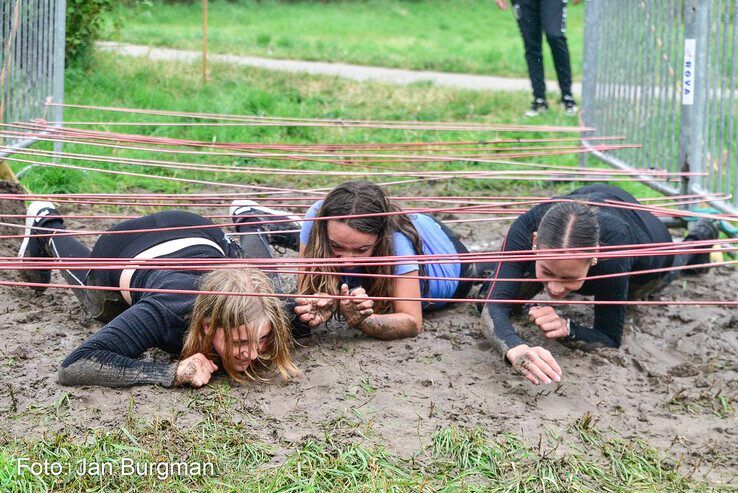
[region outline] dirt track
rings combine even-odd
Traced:
[[[512,431],[534,439],[547,428],[562,428],[587,412],[597,417],[602,428],[612,427],[626,437],[637,436],[679,456],[685,454],[686,463],[718,463],[715,475],[733,475],[738,467],[738,421],[734,413],[719,418],[720,396],[734,405],[738,389],[738,310],[721,307],[641,307],[630,310],[622,349],[586,353],[543,340],[523,318],[516,322],[526,337],[551,349],[565,374],[560,387],[533,387],[514,374],[490,348],[481,333],[476,312],[471,305],[461,304],[426,318],[425,332],[413,340],[386,342],[374,340],[336,324],[320,329],[296,351],[296,360],[306,376],[290,384],[249,385],[232,388],[233,414],[250,423],[263,439],[286,449],[308,437],[341,430],[384,445],[391,451],[408,457],[423,446],[436,428],[454,423],[466,426],[481,426],[492,433]],[[223,395],[225,378],[217,377],[214,387],[197,391],[140,387],[122,390],[60,387],[56,382],[56,370],[62,359],[101,325],[87,318],[70,291],[52,290],[36,297],[29,289],[0,287],[0,352],[3,370],[0,374],[0,426],[13,437],[33,437],[64,428],[79,431],[122,424],[129,414],[142,419],[167,419],[182,425],[199,420],[209,399]],[[736,299],[738,269],[717,268],[705,276],[678,281],[662,294],[663,299]],[[485,250],[498,248],[508,223],[453,225],[470,249]],[[19,241],[1,240],[0,256],[15,256]],[[104,221],[68,222],[70,227],[96,229],[110,225]],[[574,306],[563,312],[589,320],[592,309]],[[6,212],[24,213],[18,202],[2,201],[0,208]],[[4,272],[2,279],[17,279],[15,272]],[[64,282],[56,272],[52,281]],[[678,404],[668,405],[676,394]]]

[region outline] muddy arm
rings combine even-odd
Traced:
[[[490,283],[488,299],[497,300],[529,299],[536,291],[529,282],[508,281],[507,279],[520,279],[526,277],[526,272],[531,268],[532,262],[514,261],[499,262],[490,279],[486,282]],[[482,316],[482,328],[484,333],[488,338],[497,352],[504,358],[508,350],[514,347],[525,343],[514,328],[510,319],[511,313],[516,306],[497,303],[491,303],[484,306]],[[532,210],[516,218],[505,238],[502,247],[502,252],[528,251],[532,249],[533,232],[538,228]]]
[[[379,314],[370,316],[360,324],[359,329],[366,334],[375,338],[382,340],[393,340],[417,336],[422,331],[415,318],[405,313],[396,313],[394,314]]]
[[[422,305],[420,301],[395,300],[392,304],[394,313],[382,314],[374,314],[363,320],[357,327],[366,334],[381,340],[393,340],[417,336],[421,333],[423,324]],[[395,282],[392,293],[395,298],[407,298],[416,299],[421,297],[420,284],[417,279],[411,278],[419,274],[417,269],[403,273]]]
[[[518,334],[511,321],[510,317],[514,307],[510,305],[498,303],[485,304],[482,315],[482,325],[483,331],[490,341],[497,352],[504,358],[508,350],[525,342]],[[500,267],[492,287],[489,299],[505,300],[527,298],[525,294],[521,293],[522,283],[505,281],[505,279],[523,278],[528,262],[504,262]]]
[[[184,329],[176,326],[181,325],[155,302],[141,301],[120,315],[76,349],[64,360],[58,374],[58,382],[62,385],[72,386],[95,385],[110,387],[124,387],[151,384],[169,387],[173,385],[176,371],[176,363],[171,364],[139,360],[140,356],[150,348],[159,347],[168,350],[172,350],[172,340],[179,339],[180,348]],[[174,322],[175,330],[171,329]]]

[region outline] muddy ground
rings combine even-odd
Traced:
[[[584,353],[543,339],[522,317],[517,323],[526,338],[551,350],[565,373],[560,387],[535,387],[512,372],[484,339],[473,305],[461,304],[427,317],[424,332],[417,339],[392,342],[375,341],[336,323],[319,329],[296,350],[296,360],[305,376],[291,383],[236,386],[231,390],[234,417],[251,423],[258,436],[285,452],[308,437],[343,432],[355,439],[384,444],[391,452],[408,457],[427,445],[434,430],[452,424],[484,427],[490,434],[511,431],[535,440],[546,429],[562,429],[587,412],[595,416],[601,429],[613,428],[626,437],[639,437],[703,470],[714,463],[711,478],[735,482],[738,465],[738,419],[723,406],[734,402],[738,391],[738,309],[722,307],[637,307],[629,311],[622,348]],[[129,415],[146,420],[167,419],[182,426],[197,421],[207,409],[207,400],[223,393],[225,377],[216,378],[214,387],[201,390],[142,387],[122,390],[99,388],[67,388],[56,384],[56,371],[62,359],[101,325],[85,316],[71,291],[51,289],[39,296],[26,288],[0,287],[0,426],[9,436],[33,438],[64,428],[83,436],[91,428],[109,429],[124,422]],[[718,267],[704,276],[677,281],[662,294],[662,299],[737,299],[738,270]],[[497,250],[509,223],[491,222],[452,225],[472,250]],[[0,256],[16,256],[18,240],[0,240]],[[98,229],[111,223],[99,221],[68,221],[69,227]],[[583,307],[563,309],[564,314],[590,320],[591,309]],[[24,213],[18,202],[0,200],[2,211]],[[88,207],[64,208],[64,212],[86,213]],[[18,279],[15,272],[5,271],[0,277],[7,280]],[[52,282],[64,282],[56,272]]]

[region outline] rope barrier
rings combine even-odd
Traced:
[[[715,245],[721,246],[721,252],[738,251],[738,247],[725,246],[738,242],[738,238],[710,240],[687,241],[679,243],[658,243],[626,246],[622,245],[593,247],[578,249],[541,249],[522,251],[477,252],[422,255],[359,257],[301,258],[228,258],[206,259],[166,258],[148,259],[92,258],[81,259],[34,258],[0,257],[0,262],[12,263],[16,265],[46,265],[50,262],[53,267],[72,265],[76,266],[99,265],[103,261],[108,268],[117,265],[143,264],[150,265],[176,266],[191,265],[227,265],[232,264],[260,267],[270,266],[276,268],[291,264],[301,267],[319,266],[326,267],[349,267],[390,266],[406,264],[451,263],[508,262],[550,260],[590,259],[594,257],[601,259],[658,256],[671,256],[685,254],[712,253]]]
[[[126,262],[108,265],[97,262],[66,262],[55,257],[53,261],[43,263],[37,260],[30,262],[20,262],[16,261],[4,262],[0,259],[0,268],[10,270],[124,270],[128,269],[145,270],[206,271],[245,268],[256,268],[267,272],[288,275],[323,275],[340,277],[345,276],[365,278],[414,279],[425,281],[437,280],[481,283],[491,281],[493,278],[467,277],[425,276],[405,274],[380,274],[363,272],[347,272],[299,270],[300,265],[296,266],[297,270],[281,267],[277,264],[273,267],[249,263],[246,259],[230,259],[241,261],[225,264],[207,262],[211,259],[202,259],[195,265],[178,265],[174,262],[158,265],[155,259],[117,259]],[[572,282],[609,279],[621,277],[637,276],[660,273],[732,265],[738,264],[738,259],[718,262],[687,265],[675,267],[667,267],[589,276],[571,279]],[[547,282],[559,280],[554,278],[544,278],[527,277],[517,278],[494,279],[497,282]]]
[[[738,306],[738,300],[686,300],[660,301],[656,300],[628,301],[569,300],[526,300],[512,299],[506,300],[488,299],[483,301],[475,299],[434,298],[406,297],[371,297],[376,301],[408,301],[434,303],[475,303],[494,304],[533,304],[556,305],[614,305],[637,306],[641,305],[664,306]],[[195,295],[213,295],[263,297],[315,299],[331,299],[335,300],[352,299],[352,296],[330,295],[318,295],[275,293],[244,293],[230,292],[163,289],[131,288],[124,290],[130,292]],[[98,291],[121,291],[120,288],[97,286],[83,286],[49,283],[51,284],[9,281],[0,281],[0,286],[23,287],[34,287],[58,289],[80,289]]]
[[[242,123],[258,123],[271,124],[277,126],[319,126],[377,128],[402,128],[408,126],[414,129],[446,130],[453,129],[485,131],[567,132],[581,132],[591,131],[595,129],[579,126],[506,125],[466,122],[444,122],[430,121],[426,122],[412,121],[384,120],[332,119],[281,117],[271,117],[255,115],[242,115],[173,111],[87,105],[50,102],[51,106],[123,113],[219,120]],[[92,122],[91,124],[105,124],[121,122]],[[68,122],[46,122],[51,124]]]

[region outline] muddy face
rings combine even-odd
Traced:
[[[552,299],[562,299],[571,292],[579,290],[585,282],[579,279],[586,276],[593,261],[590,259],[562,259],[560,260],[538,260],[535,264],[535,269],[536,277],[542,282],[547,293]],[[544,281],[544,279],[556,279],[552,281]]]
[[[373,254],[374,248],[378,239],[378,235],[369,233],[365,233],[351,227],[343,222],[333,220],[329,220],[327,226],[327,231],[331,249],[336,258],[358,258],[369,257]]]
[[[229,350],[227,347],[225,338],[230,336],[230,357],[232,360],[236,371],[241,372],[245,371],[250,365],[252,361],[258,359],[259,355],[265,351],[268,337],[271,331],[271,325],[267,323],[263,325],[259,331],[257,341],[250,340],[249,334],[251,331],[245,325],[232,329],[228,333],[223,329],[218,329],[213,340],[213,344],[216,351],[222,359],[227,359]]]

